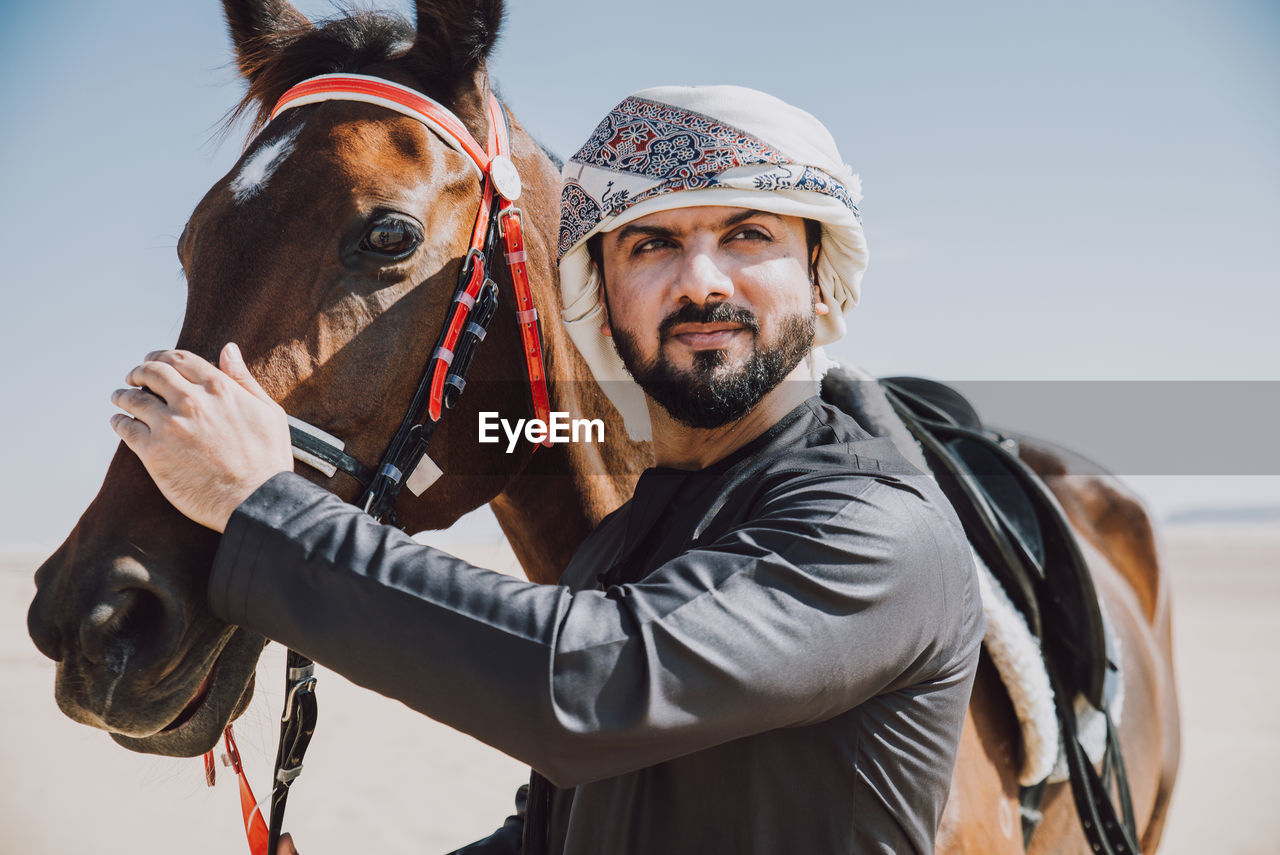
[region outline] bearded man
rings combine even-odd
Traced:
[[[576,343],[635,438],[651,438],[657,464],[640,477],[633,499],[601,522],[578,550],[557,586],[538,586],[481,570],[384,527],[295,474],[283,418],[228,347],[221,365],[244,389],[227,403],[201,401],[204,422],[185,431],[217,433],[223,459],[189,464],[164,406],[121,389],[113,424],[180,511],[223,534],[209,584],[210,607],[218,616],[307,651],[312,639],[343,637],[343,651],[318,661],[362,683],[372,669],[417,675],[399,699],[532,765],[527,810],[463,853],[930,853],[945,802],[984,629],[975,572],[960,524],[939,489],[893,449],[817,398],[812,347],[839,339],[866,265],[857,183],[826,129],[811,115],[760,92],[734,87],[669,87],[640,92],[615,107],[565,168],[560,246],[564,318]],[[172,384],[174,366],[193,376],[215,367],[162,353],[130,374],[133,385]],[[351,616],[374,614],[411,625],[417,646],[405,646]],[[170,473],[177,459],[217,497],[196,508]],[[431,691],[437,673],[462,692],[443,703]]]

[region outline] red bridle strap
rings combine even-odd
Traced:
[[[433,357],[434,365],[430,387],[428,405],[428,414],[433,421],[439,421],[443,408],[444,388],[455,351],[471,309],[487,277],[485,266],[486,257],[484,252],[490,216],[495,195],[492,178],[487,167],[482,172],[484,177],[480,205],[464,265],[470,264],[470,276],[464,290],[467,300],[450,309],[447,328],[441,350]],[[490,121],[486,158],[488,163],[496,148],[496,129]]]
[[[549,396],[546,383],[537,310],[534,304],[526,263],[527,259],[521,211],[508,199],[499,195],[499,227],[504,243],[518,308],[517,319],[520,326],[525,360],[535,418],[550,424]],[[499,128],[496,150],[492,153],[509,156],[509,136],[502,107],[491,94],[489,107],[491,128]],[[541,444],[550,446],[550,430]]]
[[[467,155],[482,176],[488,172],[489,156],[454,113],[442,104],[411,88],[379,78],[356,74],[326,74],[307,79],[287,90],[276,103],[271,115],[272,120],[287,109],[330,100],[358,101],[382,106],[418,120],[433,130],[451,147]]]

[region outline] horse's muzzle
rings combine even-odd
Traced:
[[[265,639],[222,623],[192,605],[190,594],[176,587],[177,575],[166,572],[134,548],[106,559],[99,550],[88,550],[88,560],[77,561],[74,535],[36,574],[38,590],[28,613],[28,629],[39,650],[58,663],[54,695],[61,710],[73,720],[111,732],[122,743],[134,750],[183,755],[198,754],[214,743],[225,724],[248,704],[254,667]]]

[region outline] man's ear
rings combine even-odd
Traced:
[[[597,298],[602,310],[603,318],[600,329],[601,333],[607,337],[612,337],[611,321],[608,303],[605,295],[603,278],[600,274],[598,268],[596,268],[597,279],[599,286],[597,293]]]
[[[810,264],[810,275],[812,286],[815,315],[822,316],[829,313],[830,307],[825,303],[821,289],[818,283],[818,274],[817,267],[821,252],[821,243],[815,245],[811,253]]]

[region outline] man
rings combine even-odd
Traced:
[[[396,673],[403,701],[532,765],[527,813],[471,852],[578,853],[930,852],[946,797],[983,632],[971,556],[958,522],[938,488],[894,451],[816,398],[811,348],[844,333],[843,312],[855,304],[866,254],[856,203],[859,188],[824,127],[810,115],[764,94],[736,87],[670,88],[642,91],[614,108],[566,167],[560,247],[565,319],[580,350],[637,437],[652,437],[657,465],[642,475],[633,499],[603,521],[579,548],[558,586],[536,586],[470,566],[386,528],[293,474],[284,414],[261,391],[229,344],[218,369],[188,354],[162,353],[132,371],[128,383],[197,402],[202,417],[176,431],[167,405],[142,391],[118,390],[113,424],[178,509],[223,535],[209,585],[211,609],[224,618],[281,640],[360,682],[386,684],[377,674]]]

